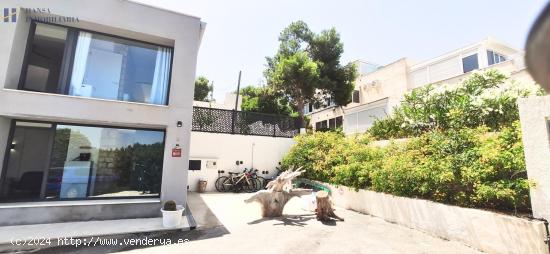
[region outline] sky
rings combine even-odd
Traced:
[[[317,32],[334,27],[340,34],[345,49],[341,60],[343,64],[359,59],[381,65],[385,65],[403,57],[418,61],[430,59],[466,45],[474,43],[490,36],[518,49],[523,49],[528,32],[532,24],[548,0],[418,0],[414,1],[398,0],[229,0],[134,0],[136,1],[200,17],[207,25],[199,52],[197,66],[197,76],[204,76],[214,82],[214,96],[217,101],[222,102],[226,93],[236,90],[239,69],[242,73],[241,86],[262,84],[266,56],[272,56],[277,52],[279,32],[293,21],[302,20],[306,22],[312,31]]]

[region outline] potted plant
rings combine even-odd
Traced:
[[[175,201],[171,200],[165,202],[163,207],[161,210],[163,218],[163,226],[168,228],[172,228],[177,227],[181,224],[182,216],[184,209],[184,207],[180,205],[176,205]]]

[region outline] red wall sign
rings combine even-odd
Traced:
[[[172,157],[181,157],[181,150],[182,152],[181,148],[177,147],[175,148],[173,148],[172,151]]]

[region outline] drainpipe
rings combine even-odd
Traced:
[[[251,156],[252,154],[251,163],[251,169],[255,168],[253,167],[254,161],[254,148],[255,144],[256,143],[252,142],[251,151],[252,149],[252,153]]]

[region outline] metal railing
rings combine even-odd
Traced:
[[[212,108],[194,106],[193,109],[192,131],[220,133],[263,136],[282,137],[286,137],[291,138],[299,134],[299,130],[300,122],[298,118],[279,115],[240,111]]]

